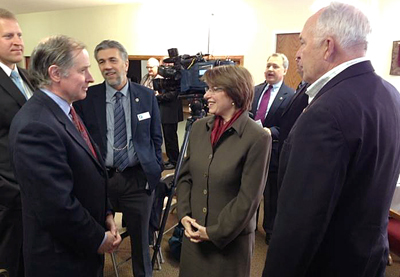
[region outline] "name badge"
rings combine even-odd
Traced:
[[[150,118],[150,114],[149,112],[145,112],[137,115],[139,121],[146,120],[144,119],[148,119]]]

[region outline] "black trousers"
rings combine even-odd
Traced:
[[[264,229],[266,233],[272,234],[274,225],[275,218],[277,213],[277,208],[278,190],[279,192],[277,185],[277,172],[269,172],[268,175],[266,186],[264,192],[264,212],[263,229]]]
[[[109,173],[108,195],[114,210],[123,213],[123,217],[131,240],[132,266],[133,272],[135,277],[152,276],[152,268],[149,250],[149,224],[151,209],[153,201],[153,193],[145,189],[147,182],[146,177],[140,165],[128,168],[121,173],[116,172],[112,170]]]
[[[8,271],[10,277],[24,277],[24,266],[22,252],[22,240],[23,236],[22,231],[22,213],[21,209],[11,209],[4,207],[0,207],[0,268]]]
[[[166,124],[168,123],[163,123],[162,126],[164,138],[166,152],[169,162],[175,165],[177,162],[179,154],[179,148],[178,141],[177,128],[178,124],[176,123]]]

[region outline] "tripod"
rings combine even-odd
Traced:
[[[153,247],[152,265],[153,269],[160,249],[161,242],[172,203],[172,199],[175,193],[177,185],[177,177],[179,176],[184,157],[188,146],[189,135],[193,124],[197,119],[203,118],[206,114],[204,108],[203,95],[196,94],[192,95],[185,96],[185,98],[191,98],[190,108],[191,110],[190,116],[187,120],[185,130],[184,138],[181,149],[179,154],[174,176],[174,177],[170,184],[167,184],[167,188],[168,188],[166,197],[168,198],[166,206],[163,213],[160,226],[159,231],[155,245]]]

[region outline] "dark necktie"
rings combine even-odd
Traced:
[[[98,158],[97,157],[96,153],[90,140],[89,137],[88,133],[84,125],[77,114],[73,106],[71,106],[70,113],[72,120],[75,126],[76,127],[88,146],[94,157]]]
[[[129,163],[127,147],[128,147],[127,138],[126,126],[125,115],[122,103],[122,100],[123,94],[119,91],[115,93],[116,101],[114,107],[114,148],[113,146],[114,154],[114,167],[121,171],[121,172],[127,167]]]
[[[259,107],[256,113],[255,119],[256,121],[259,120],[264,121],[266,114],[270,97],[271,92],[272,88],[272,85],[269,85],[268,89],[267,89],[262,97]]]

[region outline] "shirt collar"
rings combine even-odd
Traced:
[[[113,102],[111,101],[115,94],[118,90],[117,90],[112,87],[106,82],[105,81],[106,89],[106,101],[109,102]],[[119,91],[125,96],[127,96],[128,92],[129,84],[129,80],[124,87],[120,90]]]
[[[12,69],[5,65],[4,63],[0,62],[0,66],[6,74],[6,75],[10,77],[11,76],[11,72],[14,71],[16,71],[19,75],[19,73],[18,69],[16,65],[15,64],[14,69]]]
[[[340,73],[349,67],[355,64],[368,60],[366,57],[360,57],[362,58],[357,58],[343,63],[335,67],[329,71],[327,72],[307,88],[307,91],[305,92],[309,97],[308,103],[310,103],[324,86],[331,80]]]
[[[66,101],[62,98],[55,94],[49,90],[41,88],[41,90],[55,102],[57,102],[56,103],[68,117],[69,119],[69,115],[71,107],[67,101]]]
[[[279,90],[283,83],[283,80],[280,81],[272,85],[272,91],[274,92]],[[269,83],[266,83],[265,90],[267,90],[270,85]]]

